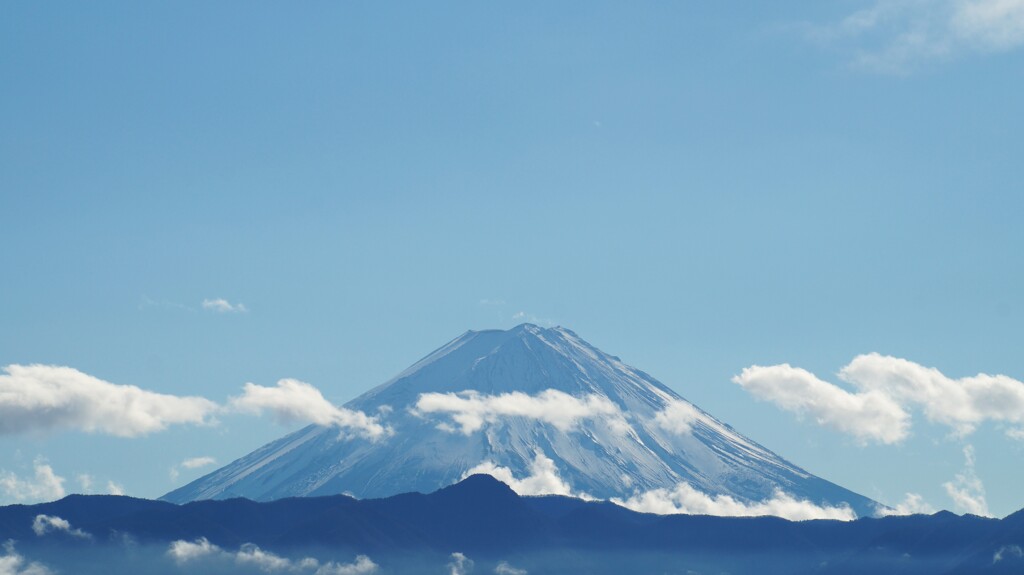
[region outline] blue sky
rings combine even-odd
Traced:
[[[965,472],[964,447],[970,444],[990,512],[1001,516],[1024,506],[1018,487],[1024,441],[1008,438],[1006,425],[988,420],[961,438],[916,412],[910,437],[896,445],[867,444],[755,398],[730,380],[748,366],[790,363],[829,381],[858,354],[878,352],[932,367],[953,378],[989,373],[1024,379],[1020,350],[1022,213],[1020,148],[1024,13],[1020,1],[848,1],[832,3],[575,3],[490,6],[471,2],[413,6],[379,2],[307,3],[301,9],[268,3],[47,5],[15,1],[0,8],[0,264],[0,365],[66,365],[108,382],[224,402],[249,382],[268,386],[285,377],[310,382],[335,404],[351,399],[467,329],[510,327],[524,321],[569,327],[595,345],[654,376],[715,415],[810,471],[889,504],[917,492],[936,508],[954,507],[942,484]],[[30,479],[43,457],[73,492],[87,473],[98,492],[112,481],[134,495],[155,497],[211,468],[182,468],[184,460],[209,456],[224,464],[292,428],[265,419],[227,413],[210,426],[177,425],[133,439],[71,430],[0,434],[0,475]],[[222,298],[246,311],[220,311],[202,303]]]

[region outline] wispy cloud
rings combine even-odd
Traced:
[[[298,422],[337,427],[344,432],[348,432],[372,440],[378,440],[394,434],[391,428],[380,423],[379,417],[366,415],[362,412],[337,406],[326,400],[318,389],[307,383],[292,379],[283,379],[278,381],[276,387],[267,387],[249,383],[245,384],[242,395],[230,399],[229,406],[236,410],[258,414],[268,410],[280,422],[286,424]]]
[[[437,413],[450,415],[463,434],[468,435],[480,430],[485,424],[493,424],[504,418],[515,417],[539,420],[566,432],[576,427],[584,420],[600,418],[615,430],[625,433],[630,428],[618,406],[605,397],[594,394],[576,397],[554,389],[549,389],[534,395],[518,392],[488,395],[472,391],[465,391],[457,393],[426,393],[420,395],[413,412],[420,415]],[[438,426],[443,430],[455,432],[455,428],[446,422]]]
[[[992,563],[995,564],[1009,557],[1021,558],[1024,557],[1024,550],[1018,545],[1006,545],[999,548],[993,555]]]
[[[920,494],[914,493],[907,493],[901,502],[891,508],[880,507],[876,513],[880,516],[902,516],[918,514],[932,514],[936,511]]]
[[[215,464],[216,462],[215,458],[207,456],[190,458],[183,461],[178,464],[171,467],[169,473],[172,481],[177,481],[180,475],[180,469],[195,469]]]
[[[63,486],[65,479],[57,475],[51,466],[42,459],[38,457],[33,464],[33,477],[24,479],[11,472],[0,472],[0,490],[4,495],[6,499],[21,502],[53,501],[64,497],[65,491]]]
[[[0,374],[0,435],[53,431],[67,429],[125,437],[134,437],[162,430],[173,424],[208,424],[217,407],[216,403],[200,397],[182,397],[151,392],[134,386],[113,384],[68,367],[45,365],[10,365],[3,368],[4,374]]]
[[[709,495],[694,488],[686,482],[682,482],[672,489],[655,489],[637,494],[627,499],[612,498],[612,501],[619,505],[639,512],[660,514],[688,514],[730,516],[776,516],[796,521],[815,519],[830,519],[847,521],[856,519],[856,515],[848,505],[832,506],[820,506],[810,501],[797,499],[777,489],[772,498],[759,502],[745,503],[727,495]]]
[[[972,445],[966,445],[963,450],[965,461],[964,469],[955,476],[954,480],[943,484],[944,488],[958,510],[980,516],[990,516],[985,494],[985,489],[982,481],[975,471],[975,453]]]
[[[1024,45],[1024,0],[876,0],[832,24],[808,26],[808,32],[813,39],[850,49],[853,53],[853,64],[867,70],[888,73],[905,73],[924,62],[958,57],[965,54],[1005,52]]]
[[[561,495],[592,499],[589,495],[581,493],[574,493],[570,485],[562,479],[553,460],[549,458],[541,452],[537,452],[534,459],[529,464],[529,475],[521,479],[517,479],[509,468],[497,465],[490,461],[486,461],[468,470],[463,474],[463,478],[476,474],[487,474],[504,483],[517,493],[524,496],[541,495]]]
[[[32,525],[32,529],[36,536],[41,537],[51,532],[63,532],[73,537],[84,539],[89,539],[92,537],[90,534],[71,526],[70,522],[58,516],[52,516],[43,514],[39,514],[34,519]]]
[[[951,378],[934,369],[903,359],[873,353],[858,356],[840,371],[839,378],[857,389],[852,393],[838,386],[821,380],[809,372],[786,364],[765,367],[753,365],[732,380],[759,398],[767,400],[786,410],[811,416],[818,423],[852,435],[862,441],[898,443],[907,436],[910,426],[909,409],[918,407],[930,421],[949,426],[954,434],[963,437],[973,432],[979,424],[988,421],[1015,424],[1024,423],[1024,383],[1004,375],[981,374],[957,379]]]
[[[550,326],[554,324],[553,320],[540,317],[532,313],[525,311],[517,311],[512,316],[512,320],[517,321],[545,326]]]
[[[497,575],[526,575],[528,574],[527,570],[514,567],[506,561],[500,561],[493,571]]]
[[[106,491],[108,495],[122,496],[126,495],[126,492],[124,486],[111,480],[109,480],[106,485]]]
[[[221,298],[216,298],[212,299],[204,299],[201,304],[202,308],[205,310],[221,313],[246,313],[249,311],[243,303],[232,303],[225,299]]]

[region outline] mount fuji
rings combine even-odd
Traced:
[[[378,498],[411,491],[427,493],[455,483],[473,473],[490,473],[524,494],[548,493],[618,500],[631,498],[643,511],[644,494],[693,494],[741,505],[752,505],[782,496],[788,500],[850,510],[858,516],[873,515],[881,508],[876,502],[813,475],[763,447],[697,407],[650,376],[597,349],[568,329],[524,324],[509,330],[468,331],[430,354],[391,380],[350,401],[344,409],[360,412],[387,432],[372,436],[349,433],[334,426],[309,425],[161,497],[173,503],[242,497],[258,501],[345,493],[361,498]]]

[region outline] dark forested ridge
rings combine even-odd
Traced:
[[[0,507],[0,540],[12,540],[42,557],[55,558],[58,550],[112,548],[127,539],[138,547],[162,548],[172,541],[205,539],[227,550],[249,543],[280,553],[309,548],[343,550],[372,555],[380,565],[380,572],[389,572],[388,558],[421,554],[437,558],[456,550],[481,559],[515,556],[531,566],[530,573],[572,571],[574,566],[585,572],[610,572],[628,565],[671,572],[715,570],[737,573],[856,573],[1021,573],[1024,567],[1019,548],[1024,544],[1024,510],[999,520],[944,512],[929,515],[862,519],[850,522],[820,520],[793,522],[773,517],[741,518],[681,515],[663,516],[637,513],[606,502],[590,502],[563,497],[521,497],[490,476],[478,475],[430,494],[409,493],[382,499],[358,500],[344,496],[286,499],[263,503],[240,499],[195,502],[183,505],[125,497],[73,495],[52,503]],[[39,514],[62,518],[88,537],[58,529],[39,535],[33,529],[33,521]],[[116,553],[109,553],[110,562],[116,563]]]

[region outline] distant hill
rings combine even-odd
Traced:
[[[484,562],[514,557],[532,573],[555,572],[620,573],[630,565],[666,572],[805,573],[1022,573],[1024,564],[1018,551],[1024,542],[1024,511],[1001,520],[942,512],[929,516],[866,518],[848,522],[822,520],[793,522],[774,517],[740,518],[683,515],[663,516],[637,513],[607,502],[580,500],[561,496],[523,497],[488,475],[474,475],[455,485],[429,494],[409,493],[382,499],[358,500],[344,496],[293,498],[261,503],[243,499],[192,502],[184,505],[114,496],[70,496],[56,502],[30,506],[14,505],[0,508],[0,540],[12,540],[69,573],[117,572],[121,554],[140,553],[131,549],[155,549],[148,572],[176,572],[162,551],[170,541],[205,539],[228,550],[250,543],[279,553],[312,548],[368,554],[378,562],[382,573],[417,572],[408,557],[421,555],[437,560],[456,550]],[[59,517],[88,535],[88,539],[61,531],[39,536],[32,530],[34,518],[41,514]],[[92,567],[68,563],[83,556],[92,557]],[[443,572],[439,565],[422,572]],[[128,538],[134,547],[117,543]]]

